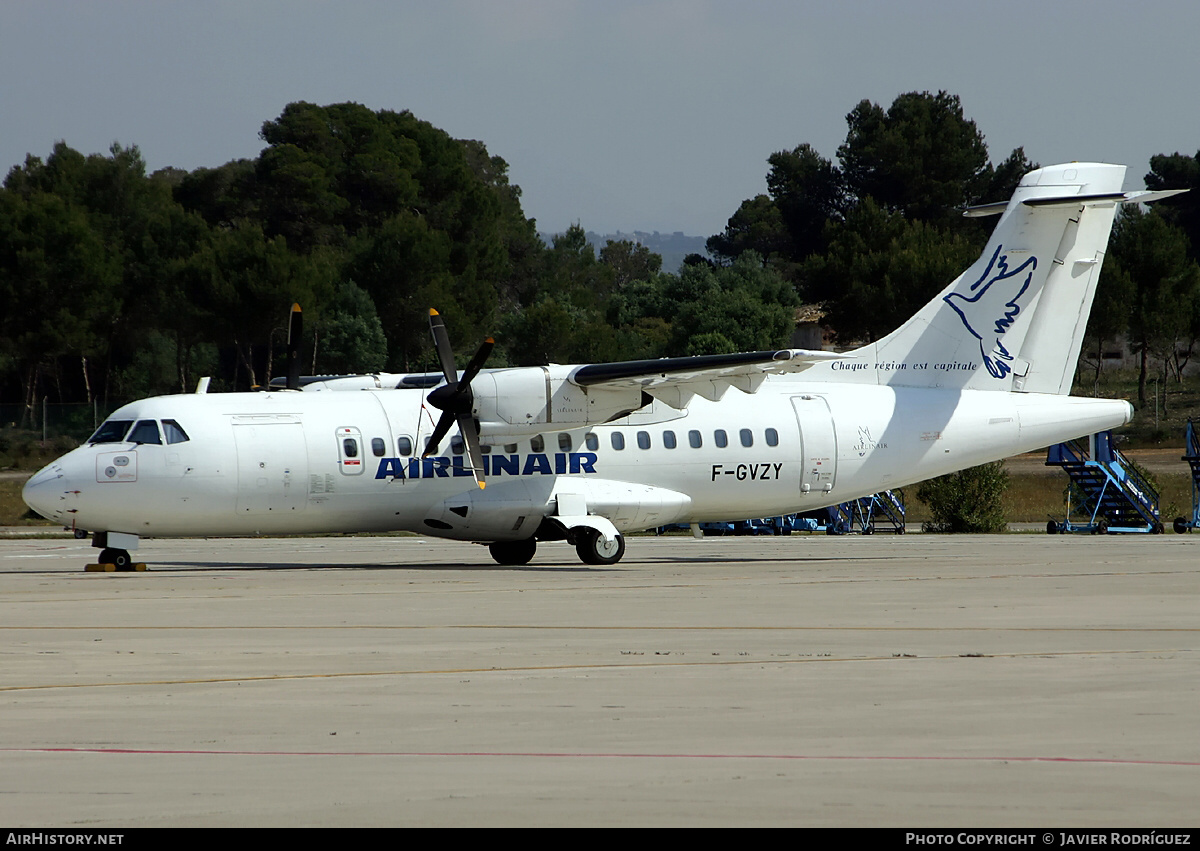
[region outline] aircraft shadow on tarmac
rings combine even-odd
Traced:
[[[908,560],[906,556],[888,555],[799,556],[782,558],[777,555],[761,556],[739,554],[735,556],[709,555],[684,558],[652,557],[624,562],[619,566],[597,566],[581,565],[572,561],[532,563],[518,566],[503,566],[492,563],[471,564],[459,562],[417,564],[409,563],[381,564],[361,564],[266,562],[174,561],[163,560],[152,563],[150,569],[158,568],[171,571],[200,570],[378,570],[457,571],[496,573],[503,572],[559,572],[588,574],[613,573],[626,573],[640,564],[651,565],[666,565],[760,563],[805,563],[870,562]]]
[[[622,572],[620,568],[602,568],[571,563],[512,566],[502,566],[494,564],[471,564],[457,563],[435,564],[335,564],[241,562],[233,563],[198,561],[159,561],[150,566],[150,571],[157,569],[173,572],[219,570],[246,571],[298,570],[391,571],[459,571],[497,573],[502,572],[558,572],[579,573]]]

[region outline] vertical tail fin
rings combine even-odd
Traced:
[[[822,371],[828,379],[896,385],[1055,393],[1069,392],[1117,204],[1130,200],[1147,200],[1144,193],[1121,193],[1125,166],[1091,163],[1074,163],[1038,169],[1025,175],[1009,202],[969,210],[967,215],[1001,215],[979,260],[901,327],[881,340],[849,353],[851,360]]]

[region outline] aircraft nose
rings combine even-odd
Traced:
[[[65,490],[63,467],[58,461],[43,468],[27,481],[22,490],[22,498],[26,505],[43,517],[50,520],[61,521],[64,508],[62,504]]]

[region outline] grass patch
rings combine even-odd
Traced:
[[[52,523],[33,513],[24,503],[21,498],[21,492],[27,477],[0,479],[0,526],[44,526],[55,528],[57,524]]]

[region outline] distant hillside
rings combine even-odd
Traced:
[[[700,236],[688,236],[680,232],[665,234],[656,231],[651,233],[639,231],[610,234],[599,234],[587,230],[586,236],[589,243],[595,248],[597,255],[609,240],[616,241],[624,240],[640,244],[662,257],[662,271],[676,273],[687,255],[695,253],[708,257],[705,245],[707,238]],[[555,234],[544,234],[539,234],[547,245],[551,244]]]

